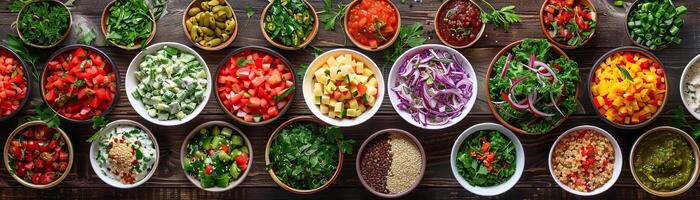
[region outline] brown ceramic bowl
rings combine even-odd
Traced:
[[[130,47],[123,45],[117,44],[110,40],[104,39],[111,44],[119,48],[126,50],[130,50],[141,49],[143,45],[148,45],[152,41],[156,34],[157,29],[157,25],[155,17],[149,8],[148,12],[151,17],[152,30],[148,38],[144,41],[136,41],[134,45]],[[102,34],[106,37],[107,33],[107,22],[109,15],[109,9],[113,6],[115,2],[119,1],[121,0],[113,0],[106,5],[104,9],[101,16],[101,30]]]
[[[70,9],[64,5],[61,1],[53,0],[38,0],[25,5],[20,11],[17,16],[16,21],[17,23],[20,19],[20,15],[21,17],[23,13],[30,4],[40,2],[47,2],[55,4],[59,4],[67,10],[69,16],[68,27],[61,38],[61,39],[54,43],[49,45],[43,45],[33,44],[28,42],[24,42],[29,45],[36,48],[45,49],[51,48],[56,46],[61,43],[67,38],[71,31],[72,23],[72,15]],[[19,29],[19,25],[15,26],[16,31],[19,37],[22,41],[26,41],[23,36]]]
[[[361,49],[368,51],[380,51],[387,48],[393,44],[397,40],[401,27],[401,15],[400,11],[395,4],[388,0],[386,1],[396,10],[397,16],[397,29],[394,35],[384,44],[376,48],[372,48],[367,45],[362,44],[356,40],[352,36],[348,30],[347,24],[348,18],[350,11],[360,0],[355,0],[348,4],[346,8],[345,13],[343,20],[343,24],[346,35],[352,42],[354,44]]]
[[[426,155],[423,147],[416,137],[411,134],[410,133],[400,129],[385,129],[374,133],[365,140],[361,146],[357,154],[356,165],[355,165],[358,178],[362,184],[367,190],[376,195],[383,198],[397,198],[405,195],[409,193],[418,186],[425,172],[426,164]],[[398,134],[406,137],[410,139],[418,148],[421,154],[421,158],[422,164],[420,172],[411,186],[404,191],[399,193],[392,194],[379,192],[370,187],[363,177],[361,170],[361,162],[364,149],[368,144],[370,142],[377,137],[386,134],[392,134],[390,133]]]
[[[497,111],[492,100],[490,98],[489,81],[493,72],[494,66],[500,57],[504,55],[510,51],[514,47],[523,42],[525,40],[518,40],[508,45],[499,51],[499,53],[494,57],[489,66],[486,76],[485,80],[486,84],[485,89],[486,94],[484,95],[488,98],[487,102],[490,109],[493,114],[499,122],[511,130],[517,133],[523,134],[534,135],[539,135],[544,133],[530,133],[520,128],[516,127],[505,121]],[[561,49],[554,45],[550,43],[551,47],[551,51],[560,56],[570,60],[567,54]],[[560,119],[554,126],[552,130],[562,124],[571,114],[568,114]],[[577,83],[575,94],[577,97],[579,93],[579,88]]]
[[[635,1],[627,10],[627,12],[625,16],[625,21],[624,25],[629,41],[630,41],[636,46],[638,46],[646,50],[661,50],[667,47],[672,43],[670,42],[659,46],[658,45],[656,49],[652,49],[645,45],[638,43],[632,38],[631,31],[628,26],[627,23],[629,19],[629,15],[631,14],[633,10],[635,10],[639,3],[644,2],[644,1],[635,0]],[[670,2],[673,3],[673,1]]]
[[[100,50],[95,47],[87,45],[79,44],[73,44],[61,48],[56,51],[51,55],[47,61],[50,61],[64,53],[74,50],[78,48],[82,48],[88,51],[94,52],[102,57],[105,63],[110,65],[112,71],[115,75],[116,92],[112,101],[108,108],[102,112],[101,116],[105,116],[110,113],[118,102],[120,98],[120,85],[121,83],[120,74],[115,64],[107,54]],[[42,101],[54,112],[61,118],[70,122],[86,124],[92,122],[92,118],[85,120],[78,120],[66,117],[58,112],[56,108],[52,107],[46,99],[46,90],[45,86],[46,84],[46,80],[49,75],[49,71],[48,62],[47,62],[45,66],[41,75],[40,85]]]
[[[28,101],[29,103],[30,96],[32,89],[32,83],[31,79],[33,78],[31,74],[30,73],[28,66],[16,53],[7,47],[2,45],[0,45],[0,52],[5,51],[11,56],[15,59],[17,59],[20,66],[18,67],[23,71],[24,75],[24,78],[26,82],[26,90],[25,95],[21,101],[20,102],[16,110],[12,112],[8,115],[3,117],[0,117],[0,122],[2,122],[12,118],[20,112],[27,103]]]
[[[641,188],[650,193],[657,196],[664,197],[670,197],[678,195],[683,193],[690,189],[696,182],[700,173],[700,151],[696,143],[693,138],[683,131],[679,129],[673,127],[667,126],[662,126],[660,127],[654,128],[648,131],[642,135],[637,139],[632,147],[630,154],[629,162],[630,170],[635,180]],[[634,156],[638,146],[645,137],[663,131],[677,134],[682,136],[690,146],[693,152],[695,161],[694,164],[694,169],[689,181],[684,186],[677,189],[673,191],[666,192],[656,191],[648,187],[642,183],[637,174],[635,170],[634,161]]]
[[[253,51],[257,51],[265,53],[272,55],[277,58],[282,60],[287,66],[290,71],[293,75],[292,83],[294,83],[293,87],[295,87],[297,81],[297,77],[293,67],[289,61],[285,57],[278,53],[268,48],[257,46],[250,46],[237,49],[231,52],[222,60],[214,74],[215,79],[213,80],[218,80],[219,74],[222,68],[226,67],[226,64],[229,59],[235,55],[244,51],[252,50]],[[296,89],[294,89],[291,94],[292,96],[287,104],[284,108],[279,110],[279,114],[277,116],[267,120],[259,122],[248,122],[238,116],[227,108],[222,101],[218,90],[214,90],[215,92],[216,99],[221,109],[225,112],[227,116],[242,124],[252,126],[260,126],[265,125],[277,120],[287,112],[291,106],[292,102],[294,101],[294,97],[296,93]],[[218,81],[214,81],[214,88],[218,88]]]
[[[183,30],[185,34],[189,41],[199,48],[208,51],[216,51],[225,48],[231,44],[236,38],[239,25],[235,12],[235,11],[231,5],[227,0],[223,0],[233,13],[233,18],[235,23],[235,27],[232,34],[227,41],[223,41],[222,43],[218,45],[213,47],[209,47],[203,46],[193,40],[188,30],[187,31],[186,20],[189,18],[188,11],[193,8],[201,8],[201,3],[207,0],[192,0],[183,12],[182,23]]]
[[[544,35],[545,35],[549,42],[563,49],[576,49],[581,47],[588,43],[594,36],[597,29],[596,27],[591,34],[587,39],[583,40],[581,44],[577,46],[571,46],[560,42],[555,40],[549,33],[548,26],[544,23],[545,11],[545,6],[549,5],[548,1],[544,1],[540,9],[539,14],[541,29]],[[593,12],[593,20],[599,22],[597,19],[597,11],[594,4],[589,0],[575,0],[580,2],[580,3],[590,8]]]
[[[339,159],[338,164],[333,176],[329,180],[329,181],[320,187],[314,189],[310,189],[306,190],[293,188],[289,186],[277,177],[273,169],[269,169],[268,172],[269,174],[276,183],[283,188],[288,191],[297,194],[301,194],[305,195],[312,194],[322,191],[328,187],[337,179],[340,174],[342,168],[343,162],[343,154],[339,149]],[[273,133],[270,137],[267,143],[265,151],[265,163],[267,167],[271,164],[270,157],[270,148],[273,142],[277,136],[283,129],[292,124],[302,122],[307,122],[314,123],[322,125],[326,125],[325,123],[316,118],[309,116],[302,116],[293,118],[281,124]]]
[[[70,173],[71,167],[73,163],[74,157],[74,152],[72,143],[68,136],[64,131],[57,127],[52,129],[57,131],[64,138],[67,145],[69,157],[68,161],[68,165],[65,171],[62,175],[52,182],[48,184],[44,185],[39,185],[28,182],[16,176],[14,172],[10,171],[11,167],[9,160],[9,150],[11,142],[14,138],[24,130],[30,127],[37,126],[47,126],[47,123],[43,121],[31,121],[21,125],[14,130],[9,136],[4,146],[4,151],[3,155],[5,167],[16,181],[25,186],[34,189],[47,189],[53,187],[57,185],[65,179]]]
[[[298,46],[288,46],[278,42],[270,37],[265,30],[265,18],[268,11],[271,7],[273,2],[274,1],[270,0],[270,3],[266,6],[261,15],[260,22],[260,26],[262,34],[267,41],[274,46],[281,49],[286,50],[297,50],[303,48],[312,42],[315,37],[318,31],[319,27],[319,19],[317,14],[314,8],[308,1],[304,0],[304,2],[307,6],[314,20],[312,25],[312,29],[305,40]]]
[[[654,62],[658,63],[662,70],[666,71],[664,66],[659,59],[650,52],[639,47],[629,46],[621,47],[611,50],[599,58],[593,66],[590,71],[588,78],[587,96],[590,100],[591,104],[594,108],[595,112],[601,119],[603,121],[615,127],[622,129],[638,129],[643,127],[649,124],[655,120],[663,112],[661,112],[667,101],[668,97],[668,92],[665,93],[663,101],[661,105],[657,110],[657,112],[645,121],[637,124],[631,124],[629,125],[616,123],[608,120],[605,117],[595,106],[593,103],[593,96],[590,87],[595,75],[595,72],[602,63],[609,57],[616,53],[621,52],[632,52],[641,54],[648,58]],[[664,73],[664,78],[666,81],[666,86],[668,90],[669,84],[668,80],[667,73]]]
[[[434,18],[434,24],[433,22],[435,32],[438,37],[439,40],[444,44],[450,47],[457,49],[467,48],[471,46],[477,42],[482,36],[485,30],[486,24],[482,23],[481,29],[475,39],[471,42],[465,45],[461,45],[459,46],[448,43],[443,37],[438,30],[438,23],[440,23],[440,20],[438,18],[440,13],[445,12],[446,12],[447,7],[446,6],[449,2],[456,1],[468,1],[472,4],[476,6],[480,11],[483,11],[481,7],[475,2],[472,0],[447,0],[442,3],[442,4],[439,8]]]

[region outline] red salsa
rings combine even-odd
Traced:
[[[395,7],[386,0],[358,0],[358,2],[350,9],[346,23],[350,36],[357,42],[374,49],[385,44],[397,34],[398,26],[398,13]]]
[[[469,44],[476,40],[482,28],[483,23],[481,22],[480,15],[480,9],[468,0],[452,0],[445,3],[438,13],[437,26],[439,36],[447,43],[454,46],[464,46]]]
[[[88,120],[97,115],[101,115],[112,104],[116,91],[116,79],[115,74],[106,59],[96,52],[92,50],[79,47],[60,54],[52,59],[47,66],[44,84],[44,97],[48,104],[61,115],[67,118],[75,120]]]
[[[26,82],[24,71],[18,59],[13,56],[10,52],[2,51],[0,54],[0,117],[4,117],[8,116],[19,109],[20,104],[27,96],[27,80]]]
[[[548,0],[547,4],[544,8],[543,19],[543,23],[547,29],[546,34],[547,34],[558,43],[570,46],[580,46],[585,41],[591,37],[597,25],[595,12],[590,7],[578,0]]]

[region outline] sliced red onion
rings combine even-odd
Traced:
[[[528,95],[528,103],[530,112],[531,112],[537,116],[540,117],[550,117],[555,115],[550,113],[545,113],[538,110],[534,105],[536,103],[535,98],[536,93],[531,93],[533,94]]]
[[[505,76],[509,67],[509,63],[512,58],[512,54],[508,53],[507,60],[506,58],[505,64],[501,73],[501,78],[505,78]]]

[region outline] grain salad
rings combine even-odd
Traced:
[[[590,192],[601,187],[609,181],[613,175],[615,156],[614,148],[609,138],[599,132],[589,129],[574,131],[560,139],[554,149],[552,156],[551,161],[554,178],[570,188],[582,192]]]
[[[363,150],[360,157],[360,175],[369,188],[377,192],[385,194],[397,194],[408,191],[420,178],[423,165],[422,154],[416,143],[410,138],[402,134],[394,132],[389,132],[378,136],[369,141]]]
[[[150,136],[143,129],[129,125],[119,125],[111,129],[105,131],[105,134],[98,139],[98,147],[96,156],[96,160],[100,168],[99,172],[108,177],[123,184],[132,185],[144,179],[155,166],[156,155],[157,153],[156,147]]]

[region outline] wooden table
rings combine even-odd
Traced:
[[[254,164],[243,184],[228,192],[212,193],[198,189],[187,180],[180,166],[179,150],[184,138],[189,131],[203,122],[215,120],[233,121],[225,116],[214,98],[210,99],[204,111],[191,122],[175,127],[160,127],[143,120],[130,106],[122,85],[121,98],[117,106],[107,117],[112,120],[128,119],[140,122],[154,132],[162,151],[156,174],[146,184],[131,190],[121,190],[112,188],[101,181],[90,166],[88,157],[89,143],[84,142],[92,133],[90,126],[63,122],[61,127],[69,134],[74,144],[76,160],[69,176],[56,188],[45,190],[33,190],[24,187],[11,178],[3,164],[0,168],[0,198],[72,198],[187,199],[200,198],[255,199],[296,199],[300,198],[323,199],[369,199],[375,197],[361,186],[355,171],[355,154],[346,157],[341,175],[331,187],[317,194],[309,196],[293,195],[275,184],[265,170],[263,154],[266,141],[277,125],[290,118],[303,115],[312,115],[305,104],[301,92],[297,93],[293,105],[287,114],[274,123],[261,127],[239,126],[251,140],[254,154]],[[538,15],[542,0],[492,0],[497,7],[514,4],[524,21],[507,32],[488,26],[485,36],[472,47],[461,51],[470,61],[477,71],[479,90],[477,101],[469,116],[453,127],[444,130],[428,131],[414,127],[400,118],[395,112],[387,97],[375,117],[362,125],[343,129],[346,136],[361,142],[372,133],[385,128],[400,128],[415,134],[425,148],[428,160],[426,173],[419,187],[405,197],[411,199],[482,199],[460,187],[452,175],[449,164],[449,154],[454,141],[462,131],[475,124],[485,122],[496,122],[488,108],[484,94],[484,77],[490,61],[503,46],[523,38],[543,38]],[[578,198],[563,190],[554,182],[547,167],[547,155],[554,140],[564,131],[578,125],[596,125],[613,133],[623,150],[624,168],[614,187],[593,198],[618,199],[654,198],[639,187],[632,177],[628,163],[629,151],[635,139],[643,132],[653,127],[669,124],[672,109],[682,105],[679,97],[678,82],[683,68],[700,50],[700,0],[676,0],[689,8],[681,34],[684,40],[681,45],[673,45],[663,50],[654,52],[665,65],[669,80],[669,100],[660,118],[646,128],[635,131],[627,131],[614,128],[602,122],[595,114],[588,98],[580,94],[578,111],[561,126],[548,134],[535,136],[519,135],[526,154],[525,170],[520,180],[513,189],[495,198],[504,199],[549,199]],[[582,49],[566,51],[575,60],[579,62],[581,79],[586,80],[590,69],[597,58],[612,48],[631,44],[626,35],[624,27],[625,9],[612,6],[612,0],[594,0],[599,15],[599,25],[595,38]],[[239,20],[240,28],[239,35],[231,46],[218,52],[207,52],[197,49],[213,72],[228,52],[243,46],[257,45],[270,47],[261,34],[259,26],[260,14],[268,2],[263,0],[228,0],[233,3]],[[170,0],[167,7],[168,13],[158,23],[158,33],[153,43],[169,41],[182,43],[195,48],[186,38],[181,27],[182,14],[189,0]],[[404,4],[395,1],[402,14],[404,24],[424,23],[430,39],[427,43],[439,43],[432,28],[433,18],[440,4],[439,0],[425,0],[421,3],[409,0]],[[78,0],[72,11],[75,22],[85,20],[99,31],[99,19],[107,0]],[[340,48],[358,49],[349,42],[345,43],[345,35],[341,28],[334,31],[320,31],[312,45],[326,50]],[[108,46],[97,45],[113,59],[123,78],[129,63],[139,51],[127,51]],[[10,26],[17,15],[7,10],[8,1],[1,1],[0,6],[0,37],[4,39],[6,34],[15,32]],[[289,59],[295,67],[304,63],[310,63],[314,57],[311,49],[295,51],[278,51]],[[0,123],[0,140],[3,146],[7,136],[17,125],[17,119]],[[677,198],[700,199],[700,184]],[[386,63],[381,53],[364,52],[381,66]],[[244,14],[248,5],[255,9],[255,15],[249,19]],[[313,0],[312,4],[319,11],[322,7],[322,0]],[[28,105],[23,114],[29,114],[33,112]],[[73,44],[75,40],[71,39],[62,45]],[[38,86],[34,83],[34,91],[38,91]],[[33,94],[36,102],[39,94]]]

